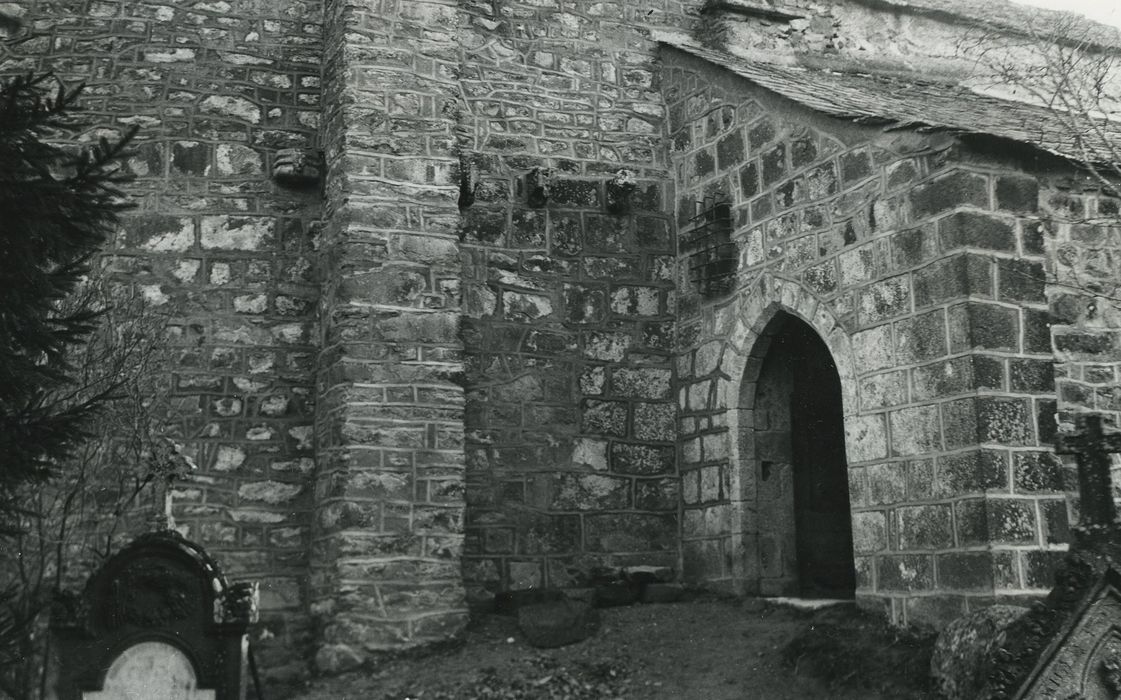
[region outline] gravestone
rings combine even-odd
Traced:
[[[229,584],[211,557],[204,550],[175,531],[166,528],[140,536],[107,561],[91,578],[81,595],[60,596],[52,612],[51,627],[57,667],[56,696],[60,700],[244,700],[246,693],[247,628],[256,615],[256,585],[247,583]]]

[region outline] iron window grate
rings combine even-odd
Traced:
[[[734,286],[738,262],[738,250],[732,239],[733,225],[731,204],[723,198],[708,197],[696,204],[698,213],[690,219],[686,230],[680,237],[681,250],[687,257],[689,280],[703,297],[711,297],[729,292]]]

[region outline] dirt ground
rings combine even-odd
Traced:
[[[541,650],[528,646],[518,631],[515,618],[486,615],[472,623],[464,646],[433,655],[393,661],[373,671],[363,671],[315,682],[296,695],[301,700],[466,700],[510,698],[573,700],[619,698],[659,700],[793,700],[797,699],[876,700],[927,699],[924,663],[929,657],[928,642],[899,637],[855,610],[834,608],[810,612],[758,601],[703,598],[674,604],[629,606],[602,610],[600,632],[585,641],[557,649]]]

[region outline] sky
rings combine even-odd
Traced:
[[[1065,10],[1079,13],[1100,22],[1121,28],[1121,2],[1117,0],[1013,0],[1019,4],[1035,6],[1058,10]]]

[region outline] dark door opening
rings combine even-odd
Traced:
[[[773,335],[767,352],[766,365],[782,365],[789,380],[781,383],[788,392],[790,463],[790,484],[792,492],[794,555],[798,594],[808,598],[852,598],[856,591],[841,386],[836,366],[826,345],[811,327],[793,316],[782,314],[772,321]]]

